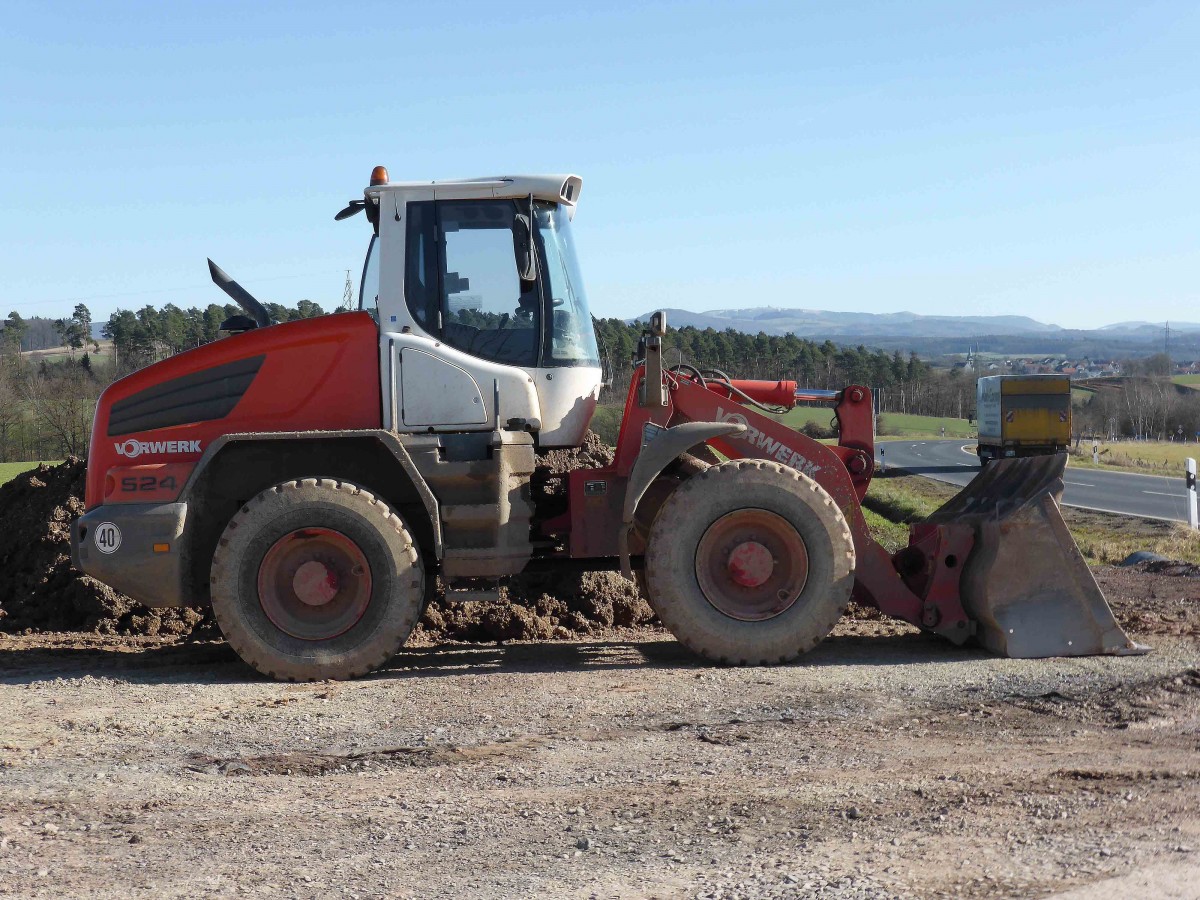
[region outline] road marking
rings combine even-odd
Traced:
[[[1145,491],[1145,490],[1141,493],[1172,497],[1182,499],[1186,496],[1184,494],[1163,492],[1153,491]]]
[[[1096,485],[1086,483],[1082,483],[1064,480],[1064,484],[1079,486],[1089,487],[1093,487]]]
[[[955,464],[957,465],[967,467],[972,467],[972,463],[967,463],[959,462]]]

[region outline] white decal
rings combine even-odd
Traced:
[[[811,477],[815,477],[822,467],[816,464],[786,444],[774,439],[750,425],[745,417],[737,412],[726,412],[722,407],[717,407],[717,416],[720,421],[739,424],[745,426],[746,430],[740,434],[732,434],[727,437],[746,441],[754,447],[761,451],[764,458],[772,458]]]
[[[93,540],[97,549],[104,554],[110,554],[114,552],[120,547],[122,538],[120,530],[116,524],[109,522],[102,522],[96,527]]]
[[[201,440],[175,440],[148,442],[131,439],[114,444],[115,449],[118,454],[130,459],[136,458],[144,454],[201,453]]]

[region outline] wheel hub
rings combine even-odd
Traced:
[[[727,565],[730,576],[737,584],[747,587],[758,587],[768,580],[774,568],[774,560],[769,550],[759,542],[752,540],[737,545],[729,555]]]
[[[267,551],[260,564],[257,581],[259,601],[263,611],[273,624],[292,637],[311,641],[328,640],[346,632],[360,620],[371,602],[372,578],[365,554],[353,540],[340,532],[330,529],[313,527],[294,530],[279,538]]]
[[[700,588],[711,605],[726,616],[743,621],[760,621],[780,615],[795,604],[803,590],[808,577],[808,553],[804,542],[794,526],[780,515],[761,508],[744,508],[724,514],[708,527],[697,546],[695,561],[695,572]]]
[[[293,590],[300,601],[309,606],[321,606],[331,601],[338,593],[338,584],[337,573],[315,558],[301,564],[292,579]]]

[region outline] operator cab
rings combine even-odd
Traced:
[[[590,421],[602,379],[594,330],[583,287],[570,225],[582,182],[577,176],[523,176],[455,182],[392,183],[378,166],[363,197],[338,214],[342,218],[364,208],[373,227],[361,280],[359,305],[380,323],[382,372],[387,426],[398,431],[477,431],[522,421],[542,446],[577,446]]]

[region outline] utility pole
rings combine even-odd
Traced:
[[[346,270],[346,276],[343,297],[341,307],[344,311],[351,311],[353,307],[353,286],[351,278],[351,270]]]

